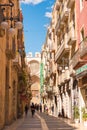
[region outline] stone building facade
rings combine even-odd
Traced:
[[[52,15],[52,19],[47,32],[46,39],[45,43],[42,48],[42,60],[44,64],[44,79],[45,79],[43,87],[44,93],[42,96],[46,101],[46,105],[48,103],[49,113],[53,114],[51,112],[52,104],[54,107],[54,115],[59,116],[63,116],[67,118],[74,119],[74,107],[78,107],[80,115],[80,122],[82,122],[82,114],[81,110],[84,106],[86,110],[86,106],[87,104],[86,101],[87,96],[86,92],[87,88],[86,87],[86,70],[87,59],[86,50],[87,44],[86,46],[87,28],[87,19],[85,19],[87,14],[86,9],[87,5],[87,1],[85,0],[56,0],[56,1],[53,8]]]
[[[36,104],[40,104],[41,100],[40,99],[40,69],[41,55],[39,52],[36,52],[34,58],[31,52],[29,52],[26,56],[26,63],[30,70],[31,79],[30,83],[31,81],[31,89],[32,95],[31,104],[33,102],[34,104],[38,103]]]
[[[12,0],[12,13],[11,11],[11,7],[9,6],[0,6],[0,128],[1,130],[4,126],[5,125],[12,123],[13,121],[17,119],[18,113],[17,114],[18,106],[18,87],[19,73],[21,72],[22,68],[24,65],[24,38],[23,29],[24,28],[20,29],[15,28],[15,35],[9,34],[9,28],[13,27],[14,29],[14,21],[13,19],[12,24],[10,20],[7,20],[8,22],[9,27],[7,29],[3,29],[1,26],[1,24],[3,21],[3,17],[13,17],[14,20],[15,16],[17,18],[22,22],[23,18],[22,17],[22,13],[20,9],[19,2],[18,0]],[[0,3],[1,4],[6,4],[10,5],[9,0],[1,0]],[[4,10],[2,9],[5,8]],[[16,20],[17,22],[17,19]]]

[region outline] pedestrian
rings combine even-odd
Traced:
[[[64,108],[62,106],[62,116],[64,119]]]
[[[54,112],[54,106],[53,104],[51,108],[52,112],[52,116]]]
[[[42,114],[42,105],[40,103],[40,111]]]
[[[25,108],[25,116],[27,116],[28,112],[28,105],[26,103]]]
[[[46,112],[46,103],[44,106],[44,112]]]
[[[39,111],[39,104],[37,104],[37,111]]]
[[[46,113],[48,116],[48,107],[46,105]]]
[[[35,107],[33,102],[31,106],[31,110],[32,118],[34,116],[35,112]]]

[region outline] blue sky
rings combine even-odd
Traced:
[[[21,3],[21,7],[23,15],[23,21],[24,31],[24,35],[25,49],[26,53],[31,52],[33,53],[33,56],[37,51],[41,52],[41,48],[43,44],[44,43],[46,38],[47,26],[50,24],[51,18],[52,7],[55,1],[56,0],[20,0],[22,1]]]

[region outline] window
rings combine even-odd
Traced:
[[[73,24],[74,30],[75,28],[75,10],[73,14],[72,13]]]
[[[85,49],[84,48],[84,41],[83,43],[84,39],[84,29],[82,27],[80,39],[81,46],[80,44],[81,50]]]
[[[80,0],[80,10],[82,10],[83,6],[83,0]]]
[[[84,29],[82,27],[81,34],[81,41],[85,40],[84,39]]]

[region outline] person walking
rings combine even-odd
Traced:
[[[34,116],[35,112],[35,107],[33,102],[31,106],[31,110],[32,118]]]
[[[53,104],[51,108],[52,112],[52,116],[54,112],[54,106]]]
[[[28,112],[28,105],[26,103],[25,108],[25,116],[27,116]]]
[[[64,109],[62,105],[62,116],[64,119]]]
[[[42,105],[40,103],[40,111],[42,114]]]

